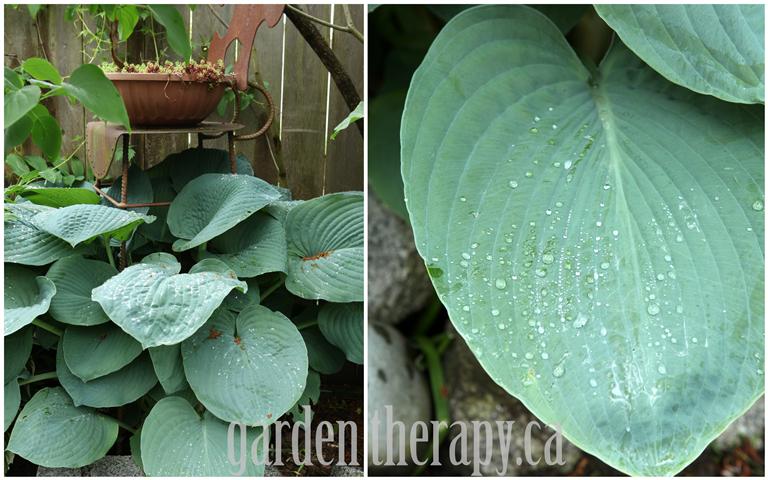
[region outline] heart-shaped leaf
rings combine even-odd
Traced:
[[[401,130],[403,173],[407,203],[417,246],[452,321],[489,375],[548,425],[560,424],[567,439],[625,473],[644,475],[673,475],[697,457],[709,442],[762,395],[764,385],[763,182],[763,107],[731,104],[678,87],[662,78],[617,42],[592,77],[555,26],[539,12],[524,6],[479,6],[456,16],[439,34],[410,84]]]
[[[189,182],[202,175],[211,173],[228,174],[232,173],[228,152],[220,149],[198,148],[191,148],[180,152],[169,155],[164,162],[167,166],[169,177],[176,192],[180,192]],[[244,155],[237,155],[236,160],[236,173],[253,176],[254,172],[249,160]]]
[[[642,5],[596,5],[595,9],[611,28],[616,31],[626,45],[646,63],[671,81],[700,93],[712,95],[727,101],[742,103],[764,103],[765,96],[764,75],[765,61],[764,38],[764,5],[758,4],[746,5],[656,5],[646,4]]]
[[[18,90],[9,92],[4,97],[4,120],[5,128],[8,128],[23,117],[36,106],[39,100],[41,93],[40,89],[36,86],[28,85]]]
[[[219,309],[202,328],[182,344],[182,356],[187,379],[200,402],[217,417],[226,421],[240,422],[250,426],[267,425],[275,421],[295,404],[304,389],[308,367],[307,350],[300,334],[292,322],[281,314],[259,305],[252,305],[241,312],[237,317],[228,310]]]
[[[91,299],[92,290],[117,274],[117,270],[109,264],[101,261],[86,259],[79,256],[70,256],[61,259],[52,265],[46,275],[56,285],[56,293],[51,302],[50,314],[55,319],[65,324],[85,326],[97,325],[109,322],[109,318],[104,312],[101,306]]]
[[[285,231],[280,222],[267,214],[258,212],[225,233],[211,240],[208,245],[212,251],[207,251],[202,254],[204,258],[215,258],[227,264],[241,278],[248,278],[271,272],[282,272],[286,271],[287,251]]]
[[[180,239],[173,243],[173,251],[183,251],[195,247],[220,235],[247,218],[260,209],[279,198],[279,192],[271,185],[255,177],[244,175],[220,174],[204,174],[188,183],[178,195],[169,208],[167,221],[172,234]]]
[[[317,326],[303,328],[300,331],[308,351],[308,360],[310,368],[320,373],[327,375],[333,374],[338,372],[343,368],[345,361],[345,356],[343,352],[329,342],[321,332]]]
[[[31,219],[39,213],[51,210],[50,208],[29,203],[23,204],[9,204],[5,205],[6,212],[4,220],[4,258],[5,262],[39,266],[48,264],[58,259],[75,253],[74,249],[66,242],[38,228]]]
[[[57,290],[52,281],[43,276],[39,276],[33,271],[21,266],[13,264],[5,264],[4,273],[4,314],[5,336],[9,335],[29,324],[36,318],[48,311],[51,301]]]
[[[148,354],[144,354],[123,368],[114,372],[86,382],[75,376],[68,367],[65,358],[66,354],[64,351],[66,346],[60,345],[57,352],[56,363],[56,370],[59,381],[70,396],[77,407],[83,405],[98,408],[105,408],[121,406],[133,402],[147,393],[158,383]]]
[[[180,344],[154,347],[149,349],[150,356],[153,364],[154,370],[166,394],[172,394],[184,389],[189,388],[184,372],[180,348]]]
[[[85,382],[116,372],[130,363],[142,353],[141,345],[111,322],[91,327],[69,327],[65,330],[62,341],[65,361],[70,372]]]
[[[363,338],[364,322],[363,303],[348,303],[346,304],[326,304],[321,307],[318,316],[318,325],[320,330],[330,343],[341,349],[345,354],[348,360],[357,364],[363,364],[364,358],[364,347]]]
[[[92,299],[100,304],[110,319],[141,343],[144,348],[178,343],[191,335],[202,326],[231,290],[237,288],[245,293],[247,284],[229,276],[216,272],[204,272],[180,274],[181,266],[171,254],[157,253],[144,258],[140,263],[127,268],[92,291]]]
[[[83,64],[77,68],[63,84],[66,93],[76,98],[89,110],[105,121],[119,123],[130,130],[129,118],[122,99],[116,87],[104,74],[98,66],[91,64]]]
[[[152,223],[156,218],[125,210],[98,205],[73,205],[67,207],[43,211],[32,217],[32,221],[37,228],[64,240],[74,247],[81,243],[86,242],[96,237],[105,235],[122,240],[127,239],[135,227],[142,223]]]
[[[286,218],[285,226],[288,243],[288,274],[285,284],[290,292],[305,299],[322,299],[334,302],[363,301],[364,274],[363,241],[364,203],[362,194],[358,192],[346,192],[327,195],[304,202],[291,209]]]
[[[18,377],[23,371],[31,353],[33,342],[33,327],[20,330],[13,334],[4,336],[4,384]]]
[[[21,411],[12,431],[7,449],[33,463],[44,467],[78,468],[92,463],[106,455],[116,440],[118,432],[118,425],[110,419],[101,415],[91,408],[74,406],[71,399],[61,387],[43,389],[37,392]]]
[[[229,424],[222,421],[206,411],[201,418],[185,399],[174,396],[161,399],[153,408],[145,420],[141,433],[141,457],[144,470],[149,476],[165,476],[216,477],[242,475],[249,477],[256,477],[264,475],[264,464],[255,465],[252,461],[252,446],[257,445],[256,455],[261,459],[265,454],[261,437],[263,430],[259,428],[247,428],[245,438],[246,445],[241,444],[240,428],[236,427],[234,431],[234,459],[243,461],[244,472],[240,472],[240,465],[230,464],[228,452],[228,434]]]
[[[305,406],[310,406],[317,403],[319,399],[321,391],[320,389],[321,381],[320,376],[317,371],[309,370],[305,388],[300,399],[289,412],[291,415],[294,422],[306,422],[305,410]]]

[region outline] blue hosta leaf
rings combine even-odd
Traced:
[[[76,252],[67,242],[38,228],[31,219],[39,213],[45,212],[53,209],[29,203],[23,204],[9,204],[5,206],[6,211],[4,219],[4,258],[5,262],[39,266],[49,264],[60,258],[71,255]]]
[[[135,227],[142,223],[150,223],[154,221],[155,217],[140,214],[129,211],[98,205],[73,205],[67,207],[43,211],[32,217],[33,224],[38,228],[65,241],[74,247],[81,243],[86,242],[96,237],[105,235],[123,240],[127,239]]]
[[[89,327],[81,327],[71,326],[65,330],[62,341],[65,362],[70,372],[85,382],[116,372],[130,363],[142,353],[141,345],[115,325],[110,323]]]
[[[225,308],[238,313],[251,304],[259,304],[261,299],[260,294],[260,289],[256,279],[250,279],[246,280],[249,289],[244,293],[243,293],[238,290],[232,290],[230,293],[221,304],[221,308]]]
[[[132,204],[151,203],[155,201],[152,184],[147,173],[136,165],[132,165],[129,170],[128,179],[127,203]],[[107,191],[110,197],[119,202],[121,201],[122,185],[122,176],[118,176]],[[150,207],[135,207],[127,210],[138,213],[145,214],[149,213]],[[105,206],[117,208],[105,198],[101,198],[100,203]],[[164,200],[156,200],[159,202]]]
[[[747,103],[764,103],[765,95],[764,77],[765,61],[764,36],[764,5],[758,4],[746,5],[595,5],[597,12],[618,34],[623,42],[643,60],[669,80],[697,92],[715,96],[730,102]]]
[[[354,363],[362,364],[364,359],[364,346],[363,342],[364,318],[362,303],[348,303],[346,304],[325,304],[320,309],[318,317],[318,325],[321,331],[328,341],[342,350],[345,354],[348,360]]]
[[[327,375],[337,373],[343,368],[345,361],[345,356],[343,352],[328,341],[317,326],[302,328],[300,331],[307,349],[308,355],[308,360],[310,368],[320,373]]]
[[[83,405],[98,408],[105,408],[121,406],[135,401],[147,393],[158,383],[148,354],[143,354],[129,364],[117,371],[86,382],[83,381],[72,373],[65,360],[65,345],[60,345],[57,352],[56,369],[58,380],[73,400],[75,406]]]
[[[19,408],[21,400],[21,395],[19,383],[17,378],[13,378],[5,383],[4,388],[4,431],[7,431],[15,418]]]
[[[294,422],[300,421],[302,422],[306,422],[305,411],[305,406],[310,406],[318,402],[321,392],[320,388],[321,384],[320,376],[317,371],[309,370],[307,378],[306,385],[301,397],[289,412],[291,415]]]
[[[5,264],[4,271],[4,314],[5,336],[9,335],[29,324],[36,318],[48,311],[51,301],[56,292],[56,288],[52,281],[43,276],[39,276],[33,271],[24,267],[13,264]]]
[[[417,245],[450,318],[490,376],[548,425],[559,424],[570,441],[624,472],[642,475],[671,475],[680,471],[762,394],[764,388],[763,107],[731,104],[678,87],[658,75],[618,42],[607,55],[593,79],[555,26],[539,12],[524,6],[480,6],[456,16],[441,32],[412,80],[401,127],[403,171],[407,203]]]
[[[257,428],[248,428],[244,439],[247,444],[241,445],[240,428],[236,426],[233,446],[235,459],[241,459],[241,452],[247,452],[244,461],[244,472],[239,472],[240,465],[230,463],[227,448],[229,423],[223,422],[207,411],[201,417],[185,399],[173,396],[159,400],[147,417],[141,431],[141,455],[144,471],[151,476],[216,477],[242,475],[249,477],[256,477],[264,475],[264,464],[254,465],[251,448],[255,445],[257,458],[263,458],[266,453],[263,446],[261,434],[268,435],[268,431]]]
[[[4,336],[4,384],[18,377],[23,371],[31,353],[33,342],[33,327],[20,330],[13,334]]]
[[[284,226],[279,221],[264,213],[258,212],[247,219],[209,242],[209,248],[217,253],[206,251],[202,253],[203,258],[215,258],[227,264],[241,278],[248,278],[271,272],[282,272],[286,271],[287,250]]]
[[[12,431],[7,449],[33,463],[44,467],[56,467],[77,468],[90,464],[104,456],[115,442],[118,432],[118,424],[88,407],[75,407],[64,389],[57,387],[43,389],[37,392],[21,411]]]
[[[228,152],[220,149],[198,148],[191,148],[181,152],[169,155],[166,159],[169,176],[175,190],[179,192],[192,180],[204,174],[212,173],[227,174],[232,173]],[[249,160],[241,154],[236,157],[236,173],[253,176],[254,172]]]
[[[149,349],[150,356],[153,364],[154,370],[160,382],[165,393],[169,395],[182,390],[189,388],[184,372],[180,349],[180,344],[154,347]]]
[[[101,306],[91,299],[92,290],[101,285],[110,278],[117,274],[117,270],[108,263],[84,258],[75,255],[60,259],[52,265],[46,275],[56,285],[56,293],[51,302],[50,314],[55,319],[65,324],[85,326],[104,324],[109,321],[109,317],[105,314]]]
[[[267,425],[275,421],[295,404],[304,389],[308,369],[307,350],[300,334],[292,322],[281,314],[259,305],[252,305],[244,310],[237,316],[229,311],[221,309],[197,332],[182,344],[182,356],[187,379],[200,402],[212,413],[222,420],[240,422],[253,426]]]
[[[193,248],[222,234],[247,218],[260,209],[279,198],[279,191],[269,184],[255,177],[244,175],[220,174],[205,174],[188,183],[173,201],[168,212],[168,223],[171,233],[180,239],[173,243],[173,251],[183,251]]]
[[[327,195],[304,202],[291,209],[286,218],[285,226],[288,243],[288,274],[285,286],[294,294],[306,299],[322,299],[335,302],[363,301],[363,241],[364,203],[362,194],[358,192],[346,192]]]
[[[202,326],[231,290],[236,288],[246,292],[247,284],[227,275],[209,271],[194,273],[180,274],[181,266],[171,254],[157,253],[144,258],[141,263],[129,267],[110,279],[92,292],[92,299],[100,304],[109,318],[146,347],[175,344],[187,338]]]
[[[263,209],[263,211],[284,224],[288,214],[288,212],[296,206],[305,202],[302,200],[280,200],[272,203]]]

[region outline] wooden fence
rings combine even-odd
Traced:
[[[252,141],[238,142],[236,149],[251,159],[257,175],[266,180],[290,188],[296,198],[304,199],[331,192],[363,189],[363,139],[356,127],[348,128],[333,140],[329,139],[330,132],[350,112],[324,66],[290,21],[283,15],[283,20],[272,30],[263,25],[258,33],[251,59],[250,78],[266,86],[272,95],[277,109],[274,124],[267,134]],[[47,5],[34,21],[23,4],[16,8],[6,5],[4,25],[5,66],[15,66],[24,59],[35,56],[46,58],[64,74],[69,74],[81,64],[111,61],[108,45],[97,45],[84,28],[96,31],[92,18],[66,20],[64,5]],[[194,58],[205,58],[201,48],[207,45],[215,31],[223,36],[232,13],[233,5],[197,5],[195,9],[179,5],[179,9],[185,21],[195,49]],[[76,151],[80,158],[85,158],[84,131],[89,116],[80,106],[72,106],[63,98],[52,98],[45,104],[60,123],[63,131],[63,155]],[[351,77],[361,97],[363,93],[363,45],[349,34],[316,24]],[[162,58],[175,59],[162,37],[144,34],[137,30],[119,52],[132,63],[155,59],[158,52]],[[190,140],[186,134],[143,140],[134,147],[142,164],[156,164],[171,153],[187,148]],[[302,9],[315,17],[338,24],[344,24],[344,16],[340,5],[301,5]],[[257,97],[257,102],[241,114],[239,122],[246,124],[243,134],[253,131],[262,125],[265,115],[261,99]],[[363,30],[364,6],[351,4],[350,9],[356,28]],[[206,142],[214,147],[226,148],[224,140]],[[35,147],[26,145],[30,152]],[[234,54],[231,47],[228,58]]]

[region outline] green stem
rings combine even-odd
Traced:
[[[264,300],[270,295],[284,284],[285,280],[285,276],[282,276],[281,279],[274,284],[272,285],[263,292],[260,297],[260,301],[263,303]]]
[[[438,439],[436,440],[439,444],[443,442],[448,433],[450,422],[450,415],[449,411],[443,370],[440,355],[431,340],[423,336],[416,336],[415,340],[425,357],[429,374],[435,415],[436,420],[439,422]],[[414,476],[422,474],[432,459],[433,445],[430,446],[423,465],[419,465],[413,472]]]
[[[118,426],[135,435],[137,432],[137,430],[122,421],[110,416],[103,414],[99,414],[103,417],[117,424]]]
[[[313,319],[296,325],[297,329],[300,330],[308,328],[314,326],[318,324],[318,320],[317,319]]]
[[[429,306],[419,320],[415,328],[414,333],[415,336],[424,335],[430,330],[442,307],[442,304],[436,295],[434,296]]]
[[[63,335],[63,331],[56,327],[51,325],[44,321],[39,319],[34,319],[32,324],[37,326],[54,334],[60,337]]]
[[[20,381],[19,384],[21,386],[41,381],[53,379],[57,379],[57,373],[54,371],[50,372],[39,374],[35,375],[27,379]]]
[[[109,262],[113,268],[117,268],[113,254],[112,249],[110,245],[109,238],[108,236],[104,236],[103,238],[106,251]]]

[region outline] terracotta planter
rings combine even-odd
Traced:
[[[136,126],[194,126],[206,118],[216,107],[230,83],[212,84],[194,81],[187,75],[179,76],[162,73],[107,73],[106,76],[115,84],[125,104],[131,125]]]

